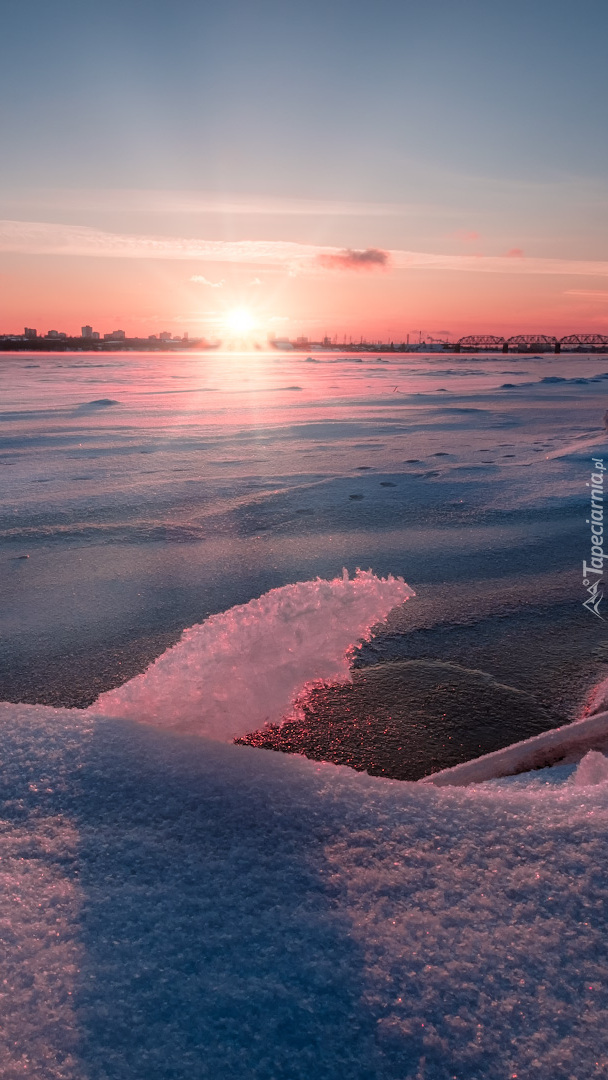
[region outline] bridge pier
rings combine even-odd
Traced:
[[[555,354],[559,354],[561,351],[561,344],[558,340],[555,344],[555,346],[554,350]]]
[[[505,341],[502,346],[502,352],[504,353],[508,353],[509,349],[509,343]]]

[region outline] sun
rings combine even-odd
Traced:
[[[246,335],[255,329],[256,321],[251,312],[245,308],[236,308],[227,312],[224,320],[227,330],[234,336]]]

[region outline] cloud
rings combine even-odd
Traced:
[[[188,190],[86,188],[82,189],[48,188],[5,189],[0,190],[0,198],[4,204],[31,211],[33,207],[64,211],[127,213],[186,215],[249,215],[267,217],[327,217],[390,218],[452,215],[452,208],[421,202],[399,203],[386,203],[323,199],[264,196],[253,194]]]
[[[590,290],[568,290],[564,291],[564,295],[571,296],[582,297],[593,300],[604,302],[608,301],[608,291]]]
[[[459,229],[452,233],[452,237],[466,243],[469,243],[477,241],[481,239],[481,235],[478,231],[472,230]]]
[[[516,247],[510,249],[505,253],[505,257],[510,258],[525,258],[524,253],[522,249]]]
[[[248,284],[251,286],[261,286],[262,282],[260,278],[256,277],[255,276]]]
[[[372,249],[357,251],[286,241],[230,241],[113,233],[82,226],[71,226],[54,223],[0,220],[0,252],[34,255],[159,260],[193,260],[209,264],[235,264],[263,269],[274,268],[290,274],[322,272],[326,269],[336,270],[386,268],[393,270],[428,270],[457,272],[608,277],[608,261],[572,260],[561,258],[517,258],[510,256],[480,256],[472,254],[452,254]]]
[[[322,253],[318,255],[316,260],[319,266],[331,270],[370,270],[387,267],[389,262],[389,253],[380,249],[370,248],[362,250],[347,249],[332,253]]]
[[[0,251],[31,255],[31,254],[117,258],[187,260],[196,260],[214,263],[265,264],[272,266],[289,265],[303,259],[311,260],[319,252],[337,250],[332,248],[327,249],[286,241],[230,241],[107,232],[90,227],[41,222],[2,220],[0,224]]]
[[[422,269],[465,272],[540,275],[585,276],[608,277],[608,261],[582,260],[572,260],[564,258],[518,258],[511,256],[451,255],[398,251],[390,251],[392,267],[396,269]]]
[[[190,276],[190,281],[199,284],[211,287],[212,288],[221,288],[225,283],[224,279],[214,282],[199,274]]]

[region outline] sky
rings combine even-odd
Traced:
[[[222,3],[97,0],[7,0],[3,24],[0,196],[0,333],[22,332],[24,326],[78,332],[82,324],[146,336],[162,330],[220,338],[243,317],[257,335],[397,339],[413,334],[608,331],[608,155],[605,56],[608,16],[605,0],[513,0],[507,5],[478,0],[375,1],[226,0]]]

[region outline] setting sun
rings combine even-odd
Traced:
[[[226,314],[225,323],[227,330],[234,335],[242,335],[247,334],[255,328],[256,322],[250,311],[244,308],[238,308],[230,311]]]

